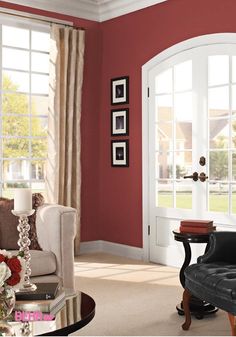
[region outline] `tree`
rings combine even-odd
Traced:
[[[12,82],[9,76],[3,74],[3,89],[4,91],[2,101],[2,134],[5,136],[19,136],[26,137],[30,135],[30,125],[32,134],[36,136],[45,136],[45,132],[42,127],[41,122],[39,118],[31,118],[26,114],[29,114],[29,100],[27,95],[17,93],[18,86]],[[22,158],[29,157],[30,141],[26,138],[5,138],[3,141],[3,154],[4,158]],[[47,149],[47,145],[44,139],[38,139],[36,140],[32,140],[31,145],[32,156],[37,158],[46,157]],[[3,169],[5,173],[9,167],[9,162],[4,161]],[[32,102],[31,114],[36,116],[36,111],[34,103]],[[39,161],[35,161],[34,164],[37,165]]]

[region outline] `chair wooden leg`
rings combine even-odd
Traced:
[[[182,324],[182,329],[184,330],[188,330],[191,324],[191,315],[189,306],[191,295],[191,294],[188,289],[185,289],[183,293],[183,307],[185,315],[185,321],[183,325]]]
[[[232,336],[236,336],[236,318],[233,314],[229,313],[228,314],[228,315],[231,327],[231,334]]]

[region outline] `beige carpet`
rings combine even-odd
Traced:
[[[178,277],[178,269],[157,265],[101,253],[91,254],[83,255],[77,258],[75,263],[76,285],[77,288],[89,294],[95,299],[96,305],[96,314],[94,319],[85,327],[73,335],[84,336],[187,336],[191,335],[198,336],[217,336],[230,335],[230,328],[226,314],[220,310],[217,314],[202,320],[193,319],[190,330],[187,333],[180,328],[184,318],[176,313],[175,305],[179,302],[182,295],[182,291]]]

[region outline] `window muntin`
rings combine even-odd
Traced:
[[[17,187],[31,187],[33,192],[44,192],[45,188],[44,180],[45,174],[45,165],[47,153],[48,102],[49,82],[49,54],[50,36],[47,27],[41,28],[27,25],[22,28],[17,27],[12,24],[4,24],[0,25],[1,47],[0,56],[1,66],[0,111],[0,185],[1,195],[5,197],[12,197],[14,188]]]

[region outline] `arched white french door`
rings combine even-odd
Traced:
[[[236,225],[236,38],[234,34],[216,34],[187,41],[174,47],[163,53],[143,67],[143,162],[144,246],[147,255],[147,247],[149,242],[149,257],[151,261],[172,265],[179,265],[182,260],[182,248],[173,241],[172,229],[178,228],[180,220],[189,218],[198,219],[212,219],[216,226],[230,228]],[[196,176],[195,171],[203,179],[186,178],[192,175]],[[206,163],[203,167],[199,162],[201,157],[205,158]],[[150,234],[147,238],[147,225],[150,226]],[[144,97],[148,89],[148,96]]]

